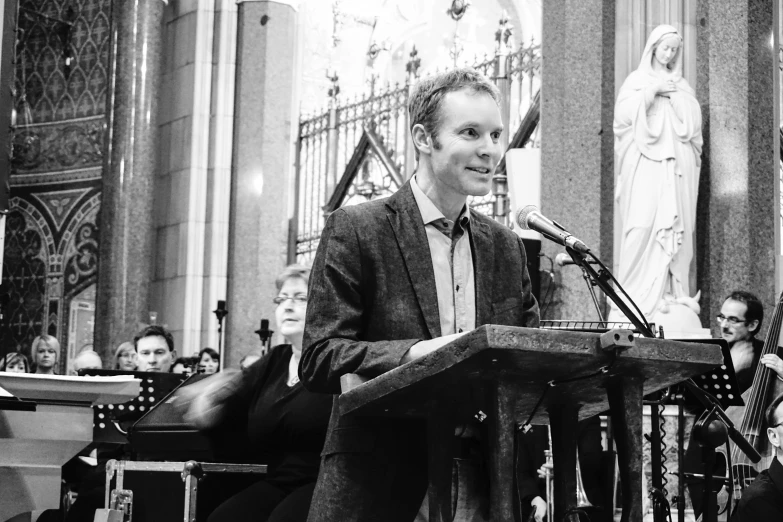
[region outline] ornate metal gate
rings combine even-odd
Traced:
[[[309,262],[315,253],[326,216],[338,208],[391,195],[410,177],[415,166],[414,153],[408,134],[409,124],[407,105],[409,95],[417,79],[420,60],[414,47],[406,67],[408,75],[405,84],[388,85],[379,90],[372,82],[369,92],[362,97],[348,101],[339,99],[338,77],[333,75],[327,111],[316,116],[300,120],[296,164],[296,206],[289,236],[289,261]],[[540,46],[534,42],[514,48],[507,20],[502,20],[495,36],[496,55],[476,62],[471,66],[492,79],[500,90],[503,122],[508,131],[503,134],[504,147],[515,148],[536,144],[532,138],[539,122],[538,93],[541,67]],[[505,165],[502,161],[494,177],[492,193],[484,198],[474,198],[470,203],[472,207],[501,221],[507,220],[508,210]]]

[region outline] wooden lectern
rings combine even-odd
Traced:
[[[358,415],[426,418],[428,422],[429,450],[429,490],[430,522],[451,522],[451,469],[455,426],[479,416],[488,424],[488,468],[490,476],[490,520],[494,522],[514,521],[513,491],[514,483],[514,436],[519,424],[525,422],[544,394],[533,424],[551,424],[554,460],[554,520],[560,521],[567,510],[576,507],[576,440],[578,420],[610,410],[621,475],[623,507],[622,522],[642,522],[642,397],[723,364],[720,347],[712,345],[632,337],[628,331],[615,330],[604,334],[485,325],[428,355],[354,387],[340,395],[340,407],[343,414]],[[550,386],[549,382],[566,380],[595,373],[603,367],[609,370],[592,377]]]

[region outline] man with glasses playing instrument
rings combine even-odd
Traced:
[[[766,434],[774,448],[775,456],[769,468],[761,472],[751,485],[743,491],[743,495],[732,517],[730,522],[778,522],[783,521],[783,395],[779,395],[766,410]]]
[[[764,343],[762,339],[756,338],[763,320],[763,307],[758,297],[751,293],[743,291],[734,291],[726,298],[716,319],[719,327],[722,338],[728,342],[734,368],[741,394],[751,387],[758,364],[762,364],[776,372],[779,377],[783,377],[783,360],[775,354],[761,355]]]

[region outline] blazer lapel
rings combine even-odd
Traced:
[[[474,261],[476,304],[476,327],[489,323],[491,319],[491,301],[492,275],[494,271],[494,250],[490,234],[490,227],[476,218],[476,213],[471,210],[471,239],[472,243],[471,247]]]
[[[387,215],[401,252],[419,305],[423,314],[431,338],[441,337],[440,319],[434,273],[429,245],[421,215],[408,181],[399,191],[389,198],[386,205],[391,211]]]

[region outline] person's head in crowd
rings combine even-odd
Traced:
[[[209,347],[205,347],[199,352],[198,359],[198,373],[210,374],[217,373],[220,369],[220,357],[217,351]]]
[[[751,341],[759,332],[763,319],[763,306],[759,298],[750,292],[742,291],[733,291],[725,300],[718,315],[717,320],[721,335],[730,345],[740,341]]]
[[[261,358],[261,353],[257,352],[250,352],[242,357],[239,363],[240,369],[245,370]]]
[[[101,358],[99,354],[93,350],[88,349],[86,350],[82,350],[73,361],[73,369],[74,373],[78,373],[80,370],[91,369],[101,369],[103,366]]]
[[[480,73],[470,68],[461,68],[420,80],[413,89],[408,105],[411,135],[418,164],[416,170],[418,184],[429,196],[433,189],[437,191],[437,203],[462,208],[466,196],[485,196],[491,189],[492,177],[504,151],[500,142],[503,126],[499,105],[499,91],[493,83]]]
[[[6,354],[4,358],[0,359],[0,371],[12,373],[30,373],[30,364],[26,356],[18,351]]]
[[[127,341],[120,344],[116,350],[114,356],[114,360],[113,369],[127,371],[133,371],[137,369],[137,354],[135,350],[134,343],[129,341]]]
[[[177,356],[172,335],[167,329],[162,326],[156,325],[150,325],[143,329],[134,339],[134,343],[138,358],[138,371],[161,372],[169,372],[172,363],[176,360]]]
[[[287,343],[291,344],[295,354],[298,356],[301,352],[307,302],[307,290],[311,269],[303,265],[293,264],[286,267],[276,279],[278,293],[273,301],[277,305],[275,316],[278,332],[283,335]]]
[[[31,351],[34,364],[34,373],[39,374],[56,374],[56,368],[61,348],[59,343],[55,337],[48,335],[42,335],[35,338],[32,344]]]
[[[193,365],[193,358],[189,357],[180,357],[175,360],[170,369],[170,373],[180,374],[184,374],[189,375],[193,373],[194,366]]]
[[[766,411],[767,433],[770,442],[775,449],[774,451],[777,458],[783,463],[783,394],[781,394],[769,405]]]

